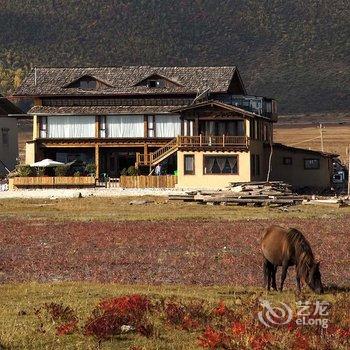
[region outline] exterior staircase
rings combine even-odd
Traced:
[[[178,137],[177,137],[168,142],[167,144],[160,148],[156,151],[145,155],[146,154],[137,153],[136,156],[136,161],[135,166],[136,168],[140,166],[149,166],[151,167],[156,165],[177,151],[179,146]]]
[[[147,154],[136,153],[136,158],[135,167],[137,168],[141,166],[147,166],[151,167],[156,165],[174,153],[180,148],[193,150],[197,149],[214,150],[235,150],[248,151],[250,143],[250,138],[246,136],[209,136],[199,135],[197,136],[178,136],[154,152]]]

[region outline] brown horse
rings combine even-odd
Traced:
[[[264,258],[264,275],[265,285],[269,291],[271,284],[273,289],[277,290],[276,281],[276,272],[278,266],[282,266],[281,282],[280,287],[280,291],[282,291],[287,272],[289,266],[296,266],[296,276],[297,288],[300,293],[301,289],[301,281],[306,284],[315,292],[319,294],[323,293],[323,289],[319,267],[319,263],[316,263],[309,243],[299,230],[292,228],[288,230],[275,225],[266,229],[262,238],[261,246]]]

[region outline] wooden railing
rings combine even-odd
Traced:
[[[178,147],[223,147],[238,146],[249,147],[249,137],[245,136],[208,136],[201,135],[197,136],[178,136]]]
[[[146,154],[137,153],[136,156],[136,164],[139,165],[154,165],[158,163],[169,155],[170,155],[177,150],[178,146],[178,138],[174,138],[174,139],[167,143],[167,144],[160,148],[156,151],[145,155]]]
[[[125,188],[174,188],[177,182],[177,176],[173,175],[163,175],[159,176],[120,176],[120,187]]]
[[[162,147],[156,151],[150,154],[151,158],[150,159],[152,163],[156,162],[158,159],[162,158],[165,154],[170,153],[175,149],[178,147],[178,138],[179,137],[175,138]]]
[[[146,154],[136,153],[136,166],[149,165],[155,165],[173,153],[179,148],[199,148],[203,147],[208,148],[222,148],[237,147],[248,148],[250,143],[249,137],[245,136],[208,136],[201,135],[197,136],[179,136],[175,138],[165,145],[156,151],[152,153]]]

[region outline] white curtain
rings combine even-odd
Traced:
[[[212,171],[215,161],[216,158],[214,157],[208,156],[204,158],[205,160],[205,174],[211,174],[212,172]]]
[[[222,173],[224,169],[226,161],[227,158],[221,157],[217,157],[216,159],[220,169],[221,174]]]
[[[48,138],[91,138],[95,137],[95,116],[57,116],[53,117],[48,117],[47,122]]]
[[[156,131],[156,137],[164,138],[169,137],[175,137],[181,134],[181,124],[179,115],[156,115],[155,117]]]
[[[129,138],[140,137],[144,137],[144,119],[143,115],[120,115],[116,116],[107,116],[107,131],[108,137],[115,138],[124,138],[131,137]]]

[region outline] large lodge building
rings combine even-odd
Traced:
[[[26,163],[30,164],[45,158],[49,158],[66,163],[78,159],[96,164],[96,177],[106,174],[111,177],[118,177],[124,169],[135,164],[141,172],[148,174],[157,164],[161,164],[164,172],[178,174],[178,187],[187,188],[218,188],[226,186],[230,182],[266,180],[272,143],[271,172],[270,179],[287,181],[297,187],[307,186],[325,188],[330,186],[333,155],[273,144],[273,125],[277,120],[276,102],[269,98],[248,95],[237,68],[233,66],[219,67],[159,67],[142,66],[134,67],[78,68],[38,68],[32,71],[15,94],[15,98],[32,98],[35,104],[27,113],[33,116],[33,139],[26,143]]]

